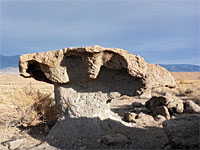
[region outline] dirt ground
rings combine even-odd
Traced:
[[[35,123],[35,120],[31,120],[32,125],[24,124],[17,122],[12,122],[13,120],[17,120],[18,115],[13,116],[13,110],[20,113],[14,105],[18,105],[18,100],[20,96],[16,97],[16,91],[23,90],[29,87],[41,93],[48,93],[52,94],[51,97],[53,97],[53,86],[49,84],[42,82],[36,81],[30,77],[26,79],[17,75],[0,75],[0,110],[1,114],[0,119],[5,113],[8,117],[2,119],[5,119],[0,121],[0,150],[12,149],[12,142],[21,139],[21,144],[16,148],[21,150],[24,149],[29,149],[33,150],[40,149],[57,149],[60,147],[52,147],[55,145],[50,145],[45,141],[49,131],[52,125],[45,122]],[[144,105],[148,99],[142,98],[124,96],[118,99],[112,100],[111,105],[111,110],[115,113],[122,118],[122,125],[118,128],[120,133],[127,136],[129,140],[128,144],[123,145],[113,146],[109,146],[102,144],[97,145],[92,148],[107,149],[167,149],[168,143],[167,137],[163,131],[162,126],[162,122],[158,121],[155,121]],[[178,87],[179,97],[185,99],[190,98],[191,100],[193,97],[196,101],[200,101],[198,96],[200,89],[200,72],[196,73],[171,73],[177,81]],[[139,119],[135,122],[127,122],[123,121],[124,113],[127,112],[133,112],[145,115],[144,119]],[[139,102],[143,104],[137,108],[131,105],[134,102]],[[22,109],[27,108],[19,102]],[[28,103],[21,101],[27,105],[30,103],[33,101],[28,101]],[[86,149],[91,147],[82,147],[79,149]],[[77,149],[75,144],[71,149]],[[7,123],[2,123],[4,120]]]

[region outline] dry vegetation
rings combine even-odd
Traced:
[[[1,79],[6,79],[0,81],[0,96],[1,94],[0,103],[0,124],[3,124],[9,126],[21,126],[26,127],[35,126],[41,124],[41,123],[46,124],[52,124],[56,121],[58,114],[57,110],[56,110],[52,85],[38,83],[31,79],[25,80],[23,78],[20,80],[16,80],[16,79],[20,79],[21,77],[12,75],[10,76],[6,75],[8,76],[3,75],[5,76],[1,76]],[[14,81],[15,78],[16,81]]]
[[[181,96],[185,96],[189,99],[193,100],[196,103],[200,105],[200,72],[191,72],[193,73],[186,72],[188,73],[184,72],[180,72],[182,73],[173,73],[171,74],[175,77],[177,84],[180,97]]]

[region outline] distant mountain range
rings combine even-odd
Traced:
[[[21,55],[8,56],[0,55],[0,73],[7,73],[12,72],[10,73],[16,72],[17,74],[18,70],[18,66],[19,56]],[[200,66],[196,65],[184,64],[158,64],[161,66],[167,69],[168,71],[173,72],[200,72]]]
[[[158,64],[161,66],[167,69],[168,71],[173,72],[200,72],[200,66],[196,65],[184,64]]]
[[[0,55],[0,69],[4,69],[10,67],[17,68],[18,66],[19,59],[20,55],[8,56]]]

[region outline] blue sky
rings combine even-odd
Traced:
[[[200,8],[198,0],[64,0],[20,0],[1,0],[1,49],[0,53],[3,55],[13,55],[53,50],[68,47],[72,47],[98,45],[105,47],[116,47],[124,49],[132,53],[141,55],[148,63],[178,64],[182,63],[187,64],[200,64],[199,35],[199,18]]]

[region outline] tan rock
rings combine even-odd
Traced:
[[[200,113],[200,106],[198,105],[194,102],[190,100],[187,100],[185,103],[185,111],[184,109],[185,112],[194,113]]]
[[[144,113],[141,113],[137,114],[136,118],[136,122],[139,123],[149,123],[154,121],[154,118],[150,115]]]
[[[166,117],[165,117],[161,115],[158,115],[154,117],[154,120],[157,121],[162,122],[166,120]]]
[[[154,96],[149,100],[145,103],[145,106],[150,110],[153,112],[155,112],[157,107],[162,106],[166,106],[169,112],[174,113],[182,113],[184,108],[183,105],[183,101],[175,96],[168,95],[166,96]]]
[[[152,95],[151,90],[147,90],[139,96],[141,99],[148,99],[152,97]]]
[[[130,76],[143,80],[145,86],[149,89],[153,87],[166,86],[172,87],[177,86],[173,78],[169,72],[165,69],[157,65],[153,64],[147,64],[144,59],[137,55],[134,55],[122,49],[114,48],[105,48],[98,46],[92,46],[90,47],[70,48],[66,48],[58,50],[31,54],[27,54],[20,56],[19,66],[20,70],[20,74],[25,77],[32,77],[38,80],[53,83],[67,83],[71,80],[78,80],[78,75],[75,75],[76,72],[70,72],[73,71],[69,69],[71,64],[66,60],[75,59],[80,59],[80,63],[84,63],[87,68],[86,74],[84,77],[82,74],[82,78],[96,79],[100,72],[103,66],[109,69],[117,69],[115,70],[125,69]],[[121,80],[121,76],[115,76],[115,80]],[[71,74],[73,74],[74,78],[71,77]],[[78,68],[80,66],[72,66]]]
[[[173,113],[182,113],[184,109],[183,105],[183,101],[177,97],[175,96],[165,96],[165,99],[161,99],[161,101],[169,110],[170,111]]]
[[[19,148],[23,141],[23,139],[20,139],[12,141],[9,143],[9,149],[12,150]]]
[[[128,122],[135,122],[135,119],[136,117],[138,115],[132,112],[125,112],[124,116],[124,120]]]

